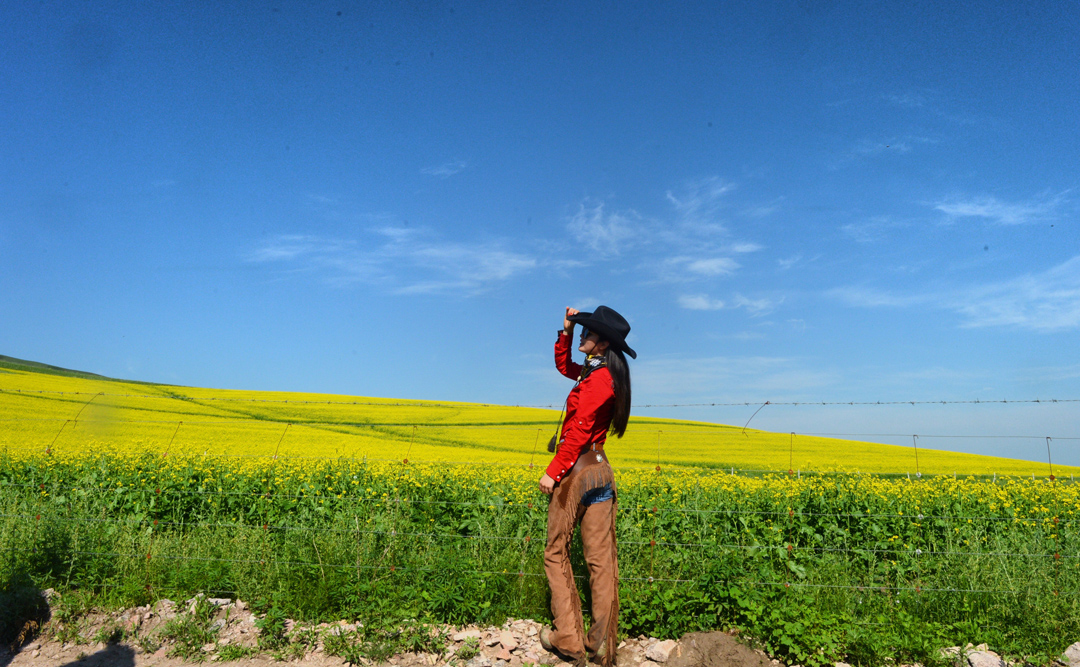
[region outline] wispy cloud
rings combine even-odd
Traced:
[[[992,196],[955,196],[934,203],[933,208],[944,213],[952,219],[959,218],[977,218],[1001,225],[1019,225],[1045,221],[1057,218],[1068,194],[1067,190],[1056,195],[1036,198],[1022,202],[1004,202]]]
[[[854,162],[883,156],[898,155],[904,155],[910,153],[920,146],[936,143],[934,139],[923,136],[906,135],[908,136],[895,136],[882,139],[864,139],[857,142],[845,153],[841,155],[833,166],[839,168]]]
[[[752,299],[737,293],[732,300],[734,307],[745,309],[752,317],[761,316],[772,312],[784,301],[783,296],[777,299],[765,298]]]
[[[677,283],[733,275],[742,265],[728,257],[713,257],[675,256],[666,258],[659,262],[648,260],[642,264],[642,269],[654,272],[662,282],[668,282]]]
[[[752,318],[765,315],[773,311],[783,302],[783,298],[774,299],[770,298],[764,298],[752,299],[738,293],[728,302],[712,298],[706,294],[685,294],[678,297],[677,302],[680,307],[689,310],[701,310],[744,309]]]
[[[681,235],[691,233],[700,237],[721,236],[726,235],[727,230],[719,216],[726,195],[736,189],[734,184],[718,177],[713,176],[690,182],[678,193],[669,190],[665,196],[677,215],[673,231]]]
[[[967,325],[973,327],[996,326],[1012,326],[1045,331],[1080,328],[1080,255],[1042,273],[1026,275],[1007,281],[972,289],[966,298],[953,306],[968,319]]]
[[[724,303],[723,301],[710,298],[707,294],[697,294],[693,295],[680,295],[677,300],[679,306],[685,309],[694,310],[718,310],[724,308]]]
[[[578,210],[568,221],[567,228],[576,240],[587,245],[602,255],[616,255],[642,233],[640,218],[634,211],[612,212],[606,210],[603,202],[589,201],[581,204]]]
[[[800,263],[802,259],[802,254],[797,254],[789,258],[778,259],[777,261],[779,269],[784,271],[789,270]]]
[[[892,231],[910,226],[910,223],[893,219],[887,216],[876,216],[869,219],[844,225],[840,229],[847,236],[859,243],[868,244],[882,241]]]
[[[422,168],[421,173],[445,179],[457,174],[466,169],[468,165],[467,161],[458,160],[449,162],[436,166]]]
[[[887,307],[902,308],[920,306],[953,311],[963,318],[962,327],[1012,327],[1045,332],[1080,329],[1080,255],[1046,271],[979,286],[910,294],[902,294],[862,287],[851,287],[832,290],[830,295],[856,307]]]
[[[326,238],[313,235],[279,235],[268,239],[246,255],[248,262],[277,265],[289,272],[317,273],[328,285],[347,286],[361,283],[379,286],[397,294],[433,294],[438,293],[475,294],[537,268],[539,262],[533,257],[507,249],[502,242],[451,242],[436,238],[427,232],[403,227],[385,226],[368,230],[363,239],[347,240]]]

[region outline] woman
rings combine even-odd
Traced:
[[[556,454],[540,481],[540,490],[550,495],[547,541],[543,559],[552,597],[553,629],[543,629],[540,639],[545,648],[559,653],[581,665],[589,654],[604,666],[615,664],[618,622],[618,571],[615,536],[616,494],[613,472],[603,451],[608,431],[621,438],[625,431],[631,404],[630,374],[624,353],[636,359],[636,354],[624,341],[631,328],[621,314],[601,305],[592,313],[583,313],[568,307],[555,346],[555,365],[564,376],[578,381],[567,397],[565,419],[561,427]],[[581,606],[570,562],[570,540],[579,523],[592,596],[592,625],[586,637],[584,631]],[[583,326],[578,350],[587,354],[584,366],[572,362],[571,345],[575,323]]]

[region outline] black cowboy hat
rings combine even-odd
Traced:
[[[581,312],[568,318],[572,322],[579,324],[591,331],[597,333],[602,339],[607,341],[613,346],[629,354],[632,358],[636,359],[636,353],[625,343],[625,337],[629,334],[631,327],[619,313],[608,307],[601,305],[593,312]]]

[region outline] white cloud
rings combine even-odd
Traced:
[[[795,266],[802,260],[802,256],[800,253],[789,258],[777,260],[779,268],[782,270],[788,270]]]
[[[535,258],[506,249],[501,242],[462,243],[430,238],[424,231],[407,228],[386,226],[370,230],[371,236],[362,241],[327,239],[312,235],[280,235],[266,240],[247,256],[248,261],[259,263],[275,263],[293,271],[318,272],[329,285],[346,286],[362,283],[380,286],[390,292],[403,294],[444,293],[474,294],[536,268],[539,264]]]
[[[957,301],[953,307],[968,319],[967,326],[973,327],[996,326],[1017,326],[1034,330],[1049,331],[1080,328],[1080,255],[1042,273],[1023,276],[1006,281],[969,290],[963,299]]]
[[[578,212],[568,222],[568,230],[578,241],[588,245],[594,250],[602,254],[617,254],[640,233],[639,224],[640,217],[633,211],[607,213],[603,202],[590,202],[580,204]]]
[[[421,173],[445,179],[457,174],[467,168],[468,164],[466,161],[456,160],[432,167],[428,167],[421,169]]]
[[[689,183],[685,189],[685,192],[677,196],[671,191],[666,192],[666,197],[672,204],[684,217],[695,220],[714,215],[718,209],[720,200],[723,196],[735,189],[734,184],[714,176],[702,179]]]
[[[840,228],[843,233],[859,243],[874,243],[882,240],[892,230],[908,227],[910,223],[895,220],[887,216],[876,216],[866,220],[844,225]]]
[[[752,242],[739,242],[731,245],[731,251],[737,253],[750,253],[759,251],[765,248],[760,244]]]
[[[927,101],[925,96],[913,93],[905,93],[903,94],[892,94],[884,96],[886,100],[895,105],[910,108],[921,108],[926,106]]]
[[[876,289],[863,287],[844,287],[828,290],[827,295],[840,300],[851,306],[872,308],[877,307],[909,307],[915,305],[924,304],[932,299],[926,295],[898,295]]]
[[[736,293],[733,299],[733,306],[744,309],[753,317],[755,317],[767,314],[775,310],[783,301],[783,297],[774,300],[769,298],[751,299],[746,297],[741,294]]]
[[[709,276],[730,275],[741,266],[732,259],[724,257],[714,258],[690,260],[685,262],[686,269],[692,273],[704,276]]]
[[[952,197],[933,204],[933,208],[944,213],[951,218],[980,218],[1002,225],[1013,225],[1026,224],[1058,218],[1058,209],[1065,200],[1067,192],[1051,197],[1037,198],[1026,202],[1016,203],[1003,202],[992,196]]]
[[[707,294],[697,294],[695,295],[683,295],[679,297],[677,301],[679,306],[685,309],[694,310],[717,310],[722,309],[725,305],[723,301],[712,299]]]
[[[984,285],[914,294],[898,294],[862,287],[850,287],[831,290],[828,294],[856,307],[897,307],[926,306],[955,312],[964,318],[962,326],[975,328],[980,327],[1010,326],[1037,331],[1060,331],[1080,328],[1080,255],[1045,271]]]

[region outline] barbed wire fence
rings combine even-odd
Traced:
[[[619,539],[619,547],[648,552],[621,581],[638,585],[667,584],[696,585],[698,578],[663,575],[675,569],[663,566],[672,550],[695,551],[704,555],[727,552],[772,554],[784,579],[743,578],[738,584],[755,587],[876,593],[889,597],[905,594],[1005,595],[1010,596],[1039,594],[1038,582],[999,587],[925,585],[926,573],[921,566],[926,559],[997,559],[1003,562],[1052,562],[1054,597],[1078,597],[1073,573],[1080,561],[1071,541],[1063,548],[1061,531],[1080,521],[1072,507],[1072,518],[1062,518],[1059,488],[1075,481],[1071,472],[1066,480],[1054,474],[1053,444],[1080,441],[1078,436],[941,434],[791,433],[788,442],[788,469],[715,469],[710,472],[734,476],[774,475],[787,484],[784,511],[739,507],[722,509],[665,505],[620,507],[620,515],[642,518],[647,527],[635,532],[636,538]],[[400,530],[402,517],[414,506],[442,505],[498,514],[507,508],[483,501],[455,501],[415,498],[401,482],[410,465],[425,463],[460,466],[536,467],[536,450],[544,428],[533,425],[482,425],[407,421],[352,423],[317,418],[194,415],[183,419],[113,419],[81,416],[95,400],[112,398],[199,403],[203,402],[270,403],[301,406],[336,405],[387,407],[462,407],[453,403],[289,400],[16,390],[2,389],[0,393],[71,397],[83,403],[73,417],[0,417],[0,425],[53,425],[56,433],[36,444],[4,448],[8,457],[29,454],[53,456],[63,435],[73,438],[76,424],[107,425],[115,429],[138,425],[168,426],[171,433],[159,456],[165,458],[191,452],[189,448],[173,449],[189,430],[243,424],[263,426],[277,436],[272,454],[212,452],[209,440],[202,456],[215,460],[244,459],[277,465],[286,460],[333,462],[357,457],[281,454],[281,447],[294,426],[406,429],[383,437],[409,440],[404,457],[362,457],[362,461],[396,466],[395,497],[374,499],[349,496],[334,505],[346,513],[359,505],[377,506],[390,529],[371,530],[269,520],[256,523],[213,521],[167,521],[155,518],[73,515],[48,501],[59,496],[101,493],[101,489],[52,479],[0,482],[0,488],[18,491],[24,508],[36,499],[36,511],[3,511],[7,534],[36,535],[44,522],[172,531],[222,530],[248,534],[296,533],[311,537],[333,534],[363,539],[378,538],[386,545],[383,560],[360,562],[360,549],[351,563],[265,558],[228,558],[154,552],[154,534],[147,552],[68,548],[69,555],[136,561],[192,562],[256,566],[269,569],[314,568],[407,576],[435,572],[440,568],[400,564],[409,540],[521,545],[518,569],[471,569],[468,575],[540,580],[545,576],[535,566],[543,549],[542,516],[547,513],[539,496],[525,508],[530,519],[526,535]],[[1030,474],[1032,483],[1046,485],[1054,507],[1037,516],[972,515],[962,512],[907,516],[866,512],[816,512],[794,507],[799,501],[793,484],[804,475],[862,475],[824,470],[799,470],[794,465],[795,445],[800,436],[859,438],[912,437],[913,483],[931,478],[920,470],[918,459],[920,439],[1011,438],[1046,444],[1047,475]],[[530,462],[421,460],[412,453],[418,431],[426,430],[513,431],[528,435],[520,454],[530,451]],[[799,525],[824,519],[853,524],[878,520],[910,524],[912,539],[906,547],[891,549],[812,545],[799,535]],[[1042,549],[1031,551],[935,549],[926,524],[970,525],[974,522],[1014,526],[1039,533]],[[876,575],[859,584],[832,584],[798,578],[799,559],[812,554],[856,559],[909,561],[912,574],[887,582]],[[779,534],[774,543],[744,540],[738,531],[714,532],[737,540],[669,541],[660,518],[666,516],[696,518],[701,526],[732,526],[747,518],[767,521]],[[1080,399],[1025,400],[806,402],[647,404],[636,407],[797,406],[848,406],[1072,404]],[[717,435],[716,429],[682,429],[666,433],[656,428],[656,465],[616,466],[616,470],[654,472],[661,479],[669,469],[688,469],[686,462],[665,454],[665,448],[677,448],[680,435]],[[311,500],[311,493],[250,493],[198,489],[156,488],[151,495],[163,500],[184,494],[205,499],[229,496],[261,502],[264,509],[271,500]],[[38,548],[11,547],[10,553],[35,556]],[[105,588],[122,586],[105,581],[93,585]],[[204,592],[237,593],[208,587]],[[553,409],[560,406],[517,406]]]

